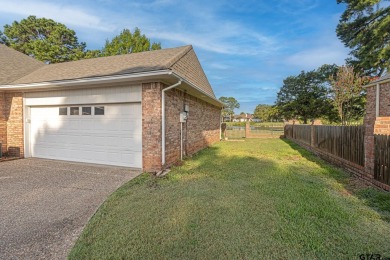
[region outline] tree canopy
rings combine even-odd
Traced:
[[[14,49],[47,63],[55,63],[76,60],[83,58],[86,45],[84,42],[79,43],[75,32],[64,25],[53,20],[44,18],[38,18],[34,16],[30,16],[19,22],[15,21],[10,25],[5,25],[1,41]]]
[[[259,119],[265,122],[275,121],[279,121],[281,119],[280,117],[279,110],[277,106],[275,106],[264,104],[261,104],[257,105],[254,112],[254,116]]]
[[[342,3],[348,5],[341,17],[336,31],[339,38],[346,46],[353,50],[349,53],[352,57],[347,60],[347,64],[354,67],[358,71],[362,70],[368,75],[381,76],[390,66],[390,6],[383,3],[389,0],[337,0],[338,4]]]
[[[290,76],[283,80],[283,85],[277,95],[277,99],[276,104],[281,114],[286,119],[301,119],[306,125],[309,120],[313,120],[321,117],[328,116],[330,111],[332,111],[332,105],[329,99],[329,90],[327,86],[330,74],[334,72],[331,68],[334,65],[324,65],[318,69],[308,72],[302,71],[298,76]]]
[[[140,32],[140,28],[136,28],[132,34],[129,29],[125,29],[118,35],[114,37],[111,41],[106,40],[105,46],[101,49],[93,50],[86,50],[86,43],[79,42],[75,32],[64,25],[51,19],[41,18],[34,16],[30,16],[20,21],[15,21],[10,25],[5,25],[3,31],[0,31],[0,44],[5,44],[12,48],[46,63],[56,63],[75,60],[132,53],[153,50],[161,49],[161,44],[155,42],[151,43],[150,39]]]
[[[353,67],[343,66],[339,68],[339,69],[336,75],[330,77],[331,87],[331,97],[333,105],[337,108],[338,114],[342,124],[347,124],[353,120],[357,120],[362,117],[364,113],[365,103],[365,92],[363,87],[368,81],[367,77],[362,77],[357,73],[355,72]]]
[[[118,35],[114,37],[111,41],[107,40],[101,52],[101,56],[110,56],[124,54],[140,52],[161,49],[161,44],[155,42],[151,43],[150,39],[148,39],[143,33],[142,35],[139,28],[135,28],[134,33],[131,33],[130,29],[125,29]]]
[[[225,106],[223,110],[222,111],[222,116],[225,117],[229,116],[231,122],[231,118],[233,114],[234,116],[234,109],[236,109],[240,108],[240,105],[237,100],[233,97],[225,97],[223,96],[218,99],[225,105]]]

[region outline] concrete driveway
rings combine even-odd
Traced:
[[[107,196],[127,181],[139,175],[140,171],[133,170],[126,168],[76,163],[40,159],[23,159],[0,163],[0,259],[64,259],[80,234],[83,228]]]

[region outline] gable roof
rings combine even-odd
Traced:
[[[13,81],[12,84],[27,84],[45,82],[79,79],[107,76],[128,74],[141,72],[145,72],[170,69],[199,88],[215,99],[215,96],[210,84],[191,45],[188,46],[136,53],[89,59],[60,63],[43,66],[27,75]]]
[[[33,58],[15,50],[10,48],[3,44],[0,44],[0,84],[8,84],[42,67],[46,65],[45,64]]]

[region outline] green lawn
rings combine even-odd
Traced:
[[[390,194],[361,186],[340,170],[329,165],[290,142],[277,139],[250,139],[243,142],[221,142],[185,161],[183,166],[174,168],[164,179],[144,174],[121,187],[103,204],[86,228],[69,255],[70,259],[271,259],[357,259],[360,254],[377,253],[390,258]]]

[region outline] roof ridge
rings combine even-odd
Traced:
[[[77,60],[68,61],[56,63],[45,64],[45,65],[53,67],[54,66],[61,66],[64,64],[76,63],[88,61],[92,60],[96,60],[101,59],[101,60],[106,59],[114,59],[119,57],[128,56],[133,55],[131,56],[138,55],[145,55],[145,53],[156,52],[161,52],[168,51],[174,49],[184,48],[189,46],[193,47],[190,45],[186,45],[188,46],[183,46],[168,48],[160,49],[156,50],[152,50],[137,52],[133,53],[119,54],[107,56],[98,57],[90,58],[85,58]]]
[[[39,63],[41,65],[46,65],[45,63],[31,56],[26,54],[11,47],[6,45],[7,44],[1,44],[0,42],[0,45],[1,47],[5,47],[6,50],[12,52],[16,53],[16,55],[18,55],[22,57],[23,56],[38,64]]]
[[[166,64],[167,64],[167,68],[171,68],[173,66],[179,61],[187,54],[193,49],[192,45],[186,45],[188,46],[183,46],[183,51],[179,53],[170,59]]]

